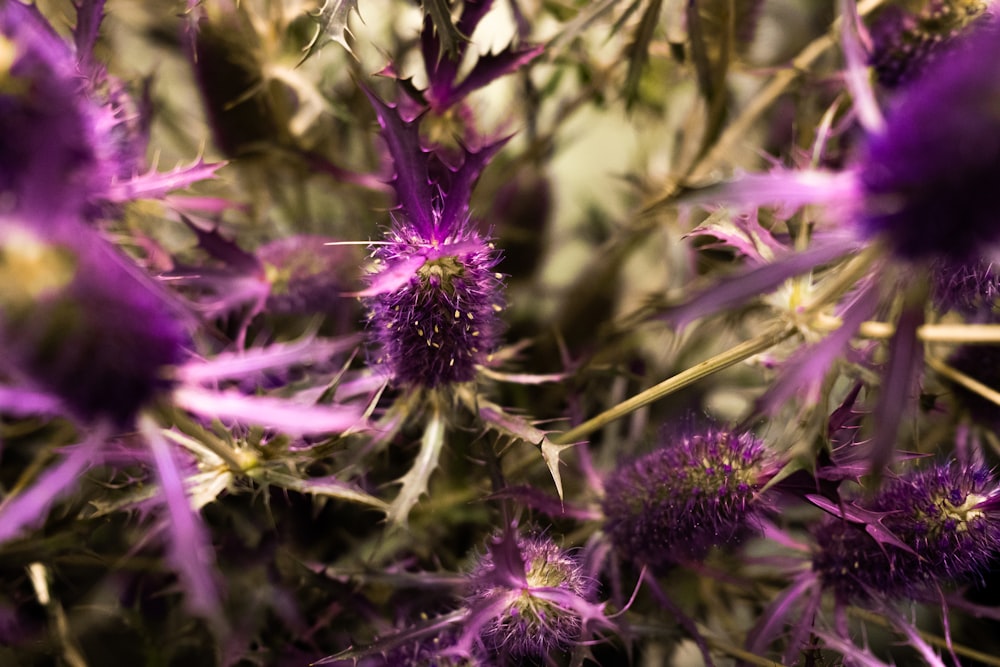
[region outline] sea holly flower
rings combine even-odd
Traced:
[[[384,240],[374,244],[368,287],[359,294],[369,310],[368,323],[375,365],[387,374],[390,382],[407,392],[388,417],[398,424],[411,418],[414,410],[428,414],[420,453],[412,469],[400,480],[402,486],[389,519],[402,524],[420,495],[426,491],[429,478],[437,466],[446,433],[445,404],[455,398],[505,434],[533,428],[527,423],[500,410],[480,409],[480,401],[471,387],[480,366],[486,364],[501,338],[503,303],[503,275],[494,271],[501,255],[489,239],[477,230],[468,215],[469,200],[474,183],[492,156],[506,143],[502,140],[473,151],[465,149],[461,164],[453,165],[422,145],[418,129],[419,119],[405,120],[397,110],[366,90],[377,116],[395,170],[391,182],[399,204]],[[531,444],[540,444],[559,490],[558,453],[543,435]]]
[[[369,326],[378,348],[376,362],[389,372],[395,384],[431,389],[473,380],[477,365],[484,363],[499,341],[502,324],[498,316],[503,309],[503,276],[495,271],[501,255],[489,239],[478,232],[468,218],[468,202],[474,182],[487,162],[504,145],[502,141],[475,152],[467,151],[463,163],[454,169],[421,146],[416,121],[404,121],[396,111],[370,93],[396,170],[392,182],[399,198],[399,209],[383,242],[374,246],[369,286],[363,293],[370,309]]]
[[[93,61],[91,53],[102,14],[102,2],[83,2],[79,10],[76,37],[78,53],[59,36],[35,6],[9,0],[0,4],[0,130],[5,138],[0,150],[0,193],[4,201],[3,213],[15,213],[23,220],[44,224],[47,219],[75,213],[93,214],[105,204],[121,203],[140,198],[159,198],[174,190],[211,176],[219,166],[201,162],[166,173],[138,173],[146,147],[138,111],[121,84]]]
[[[762,509],[757,495],[778,469],[775,458],[760,439],[752,434],[709,428],[698,431],[670,436],[661,447],[620,467],[605,480],[605,496],[602,502],[608,538],[626,558],[660,572],[674,564],[700,560],[714,547],[734,544],[751,533]]]
[[[583,555],[562,549],[549,535],[520,531],[513,525],[489,539],[486,552],[480,555],[465,578],[464,591],[456,610],[383,637],[364,649],[347,651],[315,664],[369,664],[359,661],[378,654],[389,657],[385,661],[375,660],[374,665],[392,665],[479,667],[549,662],[560,653],[576,650],[580,661],[588,644],[601,634],[615,631],[615,624],[604,612],[604,603],[595,602],[596,583],[586,575]]]
[[[868,63],[873,67],[878,83],[887,88],[903,86],[921,75],[924,69],[945,51],[953,39],[983,16],[988,10],[990,3],[983,0],[926,0],[917,11],[911,11],[899,5],[889,5],[877,15],[870,28],[871,50]]]

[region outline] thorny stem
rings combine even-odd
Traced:
[[[797,331],[794,327],[783,323],[776,323],[757,336],[675,375],[592,418],[581,424],[551,439],[555,444],[567,444],[579,441],[585,436],[620,418],[694,383],[699,380],[745,360],[768,349],[789,338]]]

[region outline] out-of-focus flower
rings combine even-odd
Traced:
[[[106,417],[117,427],[132,427],[138,411],[171,385],[165,371],[182,360],[188,337],[166,294],[90,230],[74,225],[44,232],[8,221],[0,223],[0,271],[3,275],[0,291],[0,334],[3,350],[1,357],[7,371],[22,377],[33,386],[58,396],[72,413],[89,423]]]
[[[903,86],[920,76],[924,69],[948,48],[952,40],[987,11],[989,3],[982,0],[928,0],[918,12],[912,12],[898,5],[890,5],[879,14],[870,29],[872,45],[868,63],[873,67],[878,83],[888,88]]]
[[[624,556],[638,564],[662,570],[674,564],[702,558],[713,547],[735,543],[750,532],[759,513],[758,492],[777,471],[774,458],[760,439],[750,433],[738,433],[711,428],[700,432],[670,437],[663,446],[617,469],[605,482],[604,514],[606,532],[613,543]]]
[[[815,531],[817,546],[812,566],[823,585],[844,601],[881,597],[918,599],[950,583],[965,581],[980,575],[1000,548],[1000,516],[997,512],[998,488],[988,469],[944,464],[909,473],[891,481],[872,498],[855,504],[869,520],[858,523],[849,506],[844,517],[833,517],[820,524]],[[885,533],[869,529],[877,524]]]

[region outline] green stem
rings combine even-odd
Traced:
[[[679,373],[644,391],[575,427],[551,439],[555,444],[567,444],[575,442],[610,423],[710,375],[743,361],[776,345],[794,335],[796,329],[788,324],[776,323],[759,335]]]

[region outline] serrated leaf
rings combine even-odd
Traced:
[[[482,401],[479,413],[480,417],[490,426],[507,435],[530,443],[539,447],[544,461],[550,473],[560,499],[563,500],[563,488],[559,466],[561,453],[568,448],[575,447],[577,443],[560,445],[555,443],[548,439],[546,432],[537,428],[524,419],[505,412],[497,405]]]
[[[421,442],[421,447],[417,457],[410,469],[399,481],[402,485],[399,493],[389,508],[387,515],[388,522],[399,527],[407,524],[409,512],[428,489],[429,479],[438,466],[441,452],[445,443],[446,422],[439,409],[435,408],[427,422]]]
[[[309,15],[316,23],[316,33],[308,45],[303,49],[304,54],[297,65],[300,65],[317,53],[327,44],[335,42],[341,45],[349,54],[357,59],[356,55],[350,45],[348,38],[354,39],[349,27],[349,18],[352,11],[360,16],[357,0],[324,0],[323,4],[315,13]]]
[[[387,513],[389,509],[388,504],[364,491],[356,486],[344,482],[332,476],[328,476],[316,478],[303,478],[282,472],[265,468],[255,468],[248,471],[249,476],[261,482],[280,487],[284,489],[306,494],[324,496],[368,506]]]
[[[450,8],[447,0],[422,0],[422,6],[425,13],[430,19],[433,24],[439,50],[436,59],[448,58],[456,61],[460,54],[460,45],[468,39],[461,33],[453,21]]]

